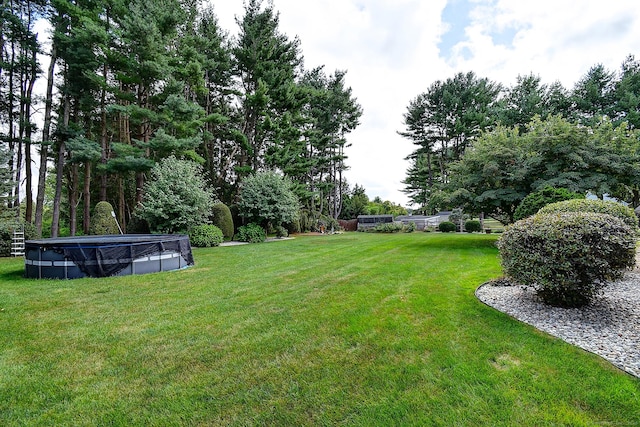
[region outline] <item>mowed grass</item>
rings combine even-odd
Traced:
[[[385,235],[350,233],[332,236],[309,236],[273,243],[194,250],[196,266],[187,270],[141,276],[65,281],[39,281],[22,279],[22,260],[0,260],[0,425],[243,425],[354,425],[359,426],[422,425],[494,426],[595,425],[640,426],[640,381],[612,367],[608,362],[540,332],[480,303],[473,294],[478,285],[501,274],[494,236],[421,233]]]

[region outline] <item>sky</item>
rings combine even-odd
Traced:
[[[630,53],[640,59],[640,6],[636,0],[539,0],[535,2],[510,0],[273,0],[273,7],[279,14],[281,32],[291,39],[299,37],[306,70],[324,65],[327,74],[337,70],[347,70],[346,81],[363,110],[360,126],[346,137],[349,143],[346,177],[350,185],[358,184],[364,187],[370,199],[377,197],[405,206],[410,202],[401,189],[409,164],[405,159],[416,147],[396,133],[403,130],[403,116],[411,100],[428,89],[435,81],[448,79],[459,72],[474,71],[478,77],[485,77],[509,87],[515,84],[518,75],[536,74],[545,83],[561,82],[568,90],[595,65],[600,64],[615,72]],[[236,20],[244,15],[243,0],[211,0],[221,27],[234,37],[238,31]]]

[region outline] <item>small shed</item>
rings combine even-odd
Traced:
[[[357,228],[358,231],[363,231],[368,229],[373,228],[377,225],[383,223],[392,223],[394,220],[393,215],[359,215],[357,218],[358,221]]]

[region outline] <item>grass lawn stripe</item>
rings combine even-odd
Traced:
[[[463,425],[640,425],[640,381],[612,367],[608,362],[540,332],[480,303],[472,293],[478,285],[501,274],[493,235],[421,233],[387,235],[348,233],[334,236],[306,236],[274,243],[193,250],[197,266],[182,271],[116,278],[61,281],[22,279],[22,260],[0,259],[0,425]]]

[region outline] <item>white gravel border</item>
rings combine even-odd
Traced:
[[[542,303],[531,287],[517,285],[511,286],[497,286],[489,282],[480,286],[475,293],[478,299],[488,305],[536,328],[602,357],[621,369],[640,378],[640,271],[627,272],[623,279],[607,285],[603,292],[591,305],[581,308],[568,309],[552,307]]]

